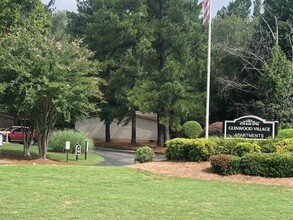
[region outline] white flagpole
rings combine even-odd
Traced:
[[[211,63],[211,16],[212,18],[211,14],[212,0],[210,0],[210,13],[209,17],[208,32],[208,52],[207,69],[207,89],[206,106],[206,115],[205,134],[205,138],[208,138],[209,136],[209,111],[210,105],[209,107],[210,97],[210,81]]]

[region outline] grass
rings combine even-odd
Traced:
[[[220,219],[293,219],[292,207],[293,187],[265,186],[260,185],[197,180],[181,178],[173,178],[156,175],[123,167],[70,166],[37,165],[32,166],[0,165],[0,217],[5,220],[14,219],[96,219]],[[20,153],[21,145],[9,144],[2,147],[2,152]],[[61,154],[49,153],[52,158],[58,159]],[[36,153],[37,147],[33,146],[32,152]]]
[[[292,206],[293,188],[244,184],[239,184],[210,181],[191,180],[182,178],[172,178],[154,175],[142,171],[138,171],[127,168],[76,166],[0,166],[0,183],[0,213],[1,219],[109,219],[241,219],[293,219]]]
[[[76,161],[76,157],[75,154],[69,154],[68,161],[70,164],[81,165],[91,165],[96,164],[102,161],[103,159],[98,155],[91,152],[89,152],[87,156],[87,160],[85,160],[85,155],[83,154],[79,156],[78,161]],[[4,158],[8,156],[10,157],[21,158],[23,157],[23,146],[22,144],[12,143],[4,143],[3,147],[1,149],[1,154],[0,158]],[[47,154],[47,158],[51,160],[63,162],[67,162],[67,157],[66,153],[62,153],[50,152],[48,150]],[[36,145],[32,145],[31,148],[31,154],[34,158],[38,157],[38,146]]]

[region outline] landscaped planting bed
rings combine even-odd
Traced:
[[[265,140],[261,141],[238,139],[224,139],[220,138],[204,139],[187,139],[177,138],[167,142],[166,156],[168,160],[177,161],[210,161],[213,172],[223,175],[242,174],[255,176],[272,177],[293,177],[293,138],[285,139]]]

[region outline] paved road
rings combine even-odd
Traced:
[[[98,164],[98,166],[122,166],[134,164],[134,152],[132,151],[122,150],[103,148],[97,147],[92,151],[97,154],[98,154],[105,159],[105,160]],[[156,155],[156,160],[163,160],[165,159],[164,155]]]

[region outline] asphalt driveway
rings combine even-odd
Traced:
[[[122,166],[134,164],[134,153],[133,151],[125,150],[114,149],[110,148],[105,148],[98,147],[94,148],[93,152],[99,155],[105,159],[102,162],[96,165],[100,166]],[[156,160],[165,160],[165,159],[164,155],[160,154],[156,154]]]

